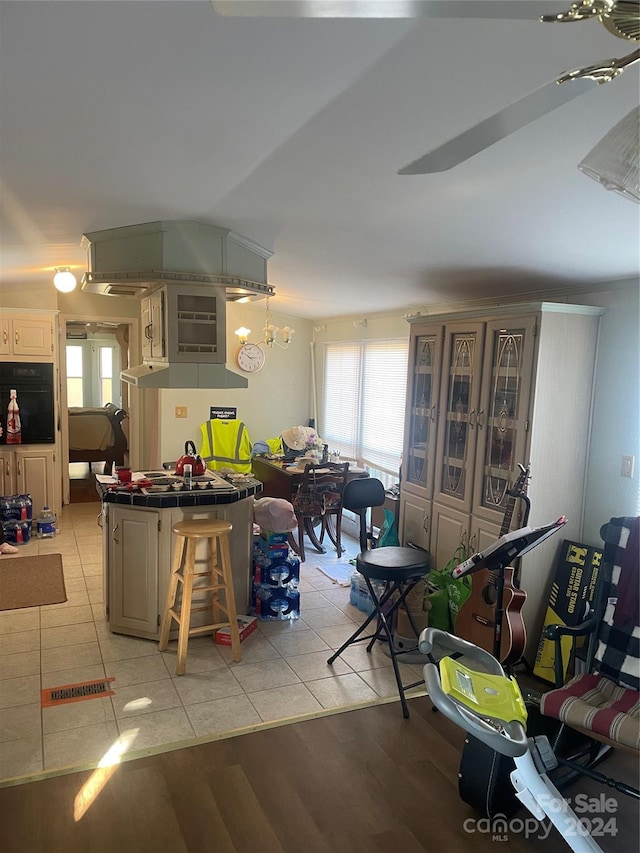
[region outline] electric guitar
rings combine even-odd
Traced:
[[[471,594],[459,609],[455,624],[455,634],[493,654],[497,627],[495,618],[498,593],[499,570],[482,569],[472,575]],[[503,615],[500,633],[499,660],[504,665],[509,665],[520,659],[526,644],[526,631],[521,611],[526,599],[526,593],[514,585],[514,567],[504,567]],[[530,474],[530,468],[520,465],[521,472],[509,495],[499,537],[509,532],[517,498],[525,495]]]

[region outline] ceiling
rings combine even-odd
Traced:
[[[418,156],[569,69],[624,55],[631,48],[594,20],[560,25],[505,20],[355,20],[232,18],[219,16],[208,2],[64,2],[10,2],[0,1],[0,175],[2,180],[1,281],[25,286],[50,281],[53,266],[70,265],[81,274],[88,266],[80,241],[84,232],[159,220],[191,219],[228,227],[273,251],[268,280],[277,289],[273,309],[309,319],[478,298],[515,296],[639,276],[640,205],[607,191],[578,171],[577,162],[638,100],[638,65],[610,84],[597,87],[446,173],[400,177],[396,171]],[[568,8],[568,0],[557,0],[554,11]]]

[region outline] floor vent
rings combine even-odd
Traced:
[[[110,689],[110,683],[114,681],[114,677],[99,680],[45,689],[41,690],[41,707],[48,707],[95,698],[102,698],[108,696],[114,695],[114,691]]]

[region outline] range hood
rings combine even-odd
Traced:
[[[248,382],[246,378],[227,369],[224,365],[214,364],[152,363],[148,362],[121,372],[120,376],[121,380],[131,385],[142,388],[209,388],[213,389],[234,388],[248,388]]]
[[[193,221],[158,221],[84,233],[80,244],[87,252],[88,271],[82,278],[82,289],[89,292],[122,297],[143,297],[165,283],[224,287],[228,301],[261,299],[274,294],[274,288],[267,283],[267,261],[273,253],[251,240],[228,229]]]
[[[226,302],[241,300],[245,302],[272,296],[275,290],[267,281],[267,262],[272,253],[252,241],[224,228],[193,221],[170,221],[145,223],[83,234],[82,244],[88,253],[88,271],[82,278],[82,290],[109,296],[140,299],[143,340],[143,364],[121,371],[121,381],[140,388],[247,388],[249,383],[245,377],[226,369]]]

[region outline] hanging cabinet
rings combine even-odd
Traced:
[[[491,314],[478,310],[411,318],[407,408],[401,489],[400,524],[402,538],[429,549],[436,568],[443,568],[461,542],[472,551],[480,550],[498,537],[509,497],[508,490],[520,474],[519,464],[531,464],[529,525],[543,524],[565,514],[570,520],[563,537],[579,539],[580,534],[598,320],[602,309],[553,303],[526,303],[496,308]],[[524,612],[530,637],[537,637],[537,622],[546,599],[555,550],[561,543],[560,535],[531,552],[522,561],[522,584],[529,597]],[[512,528],[523,522],[524,501],[518,500]]]

